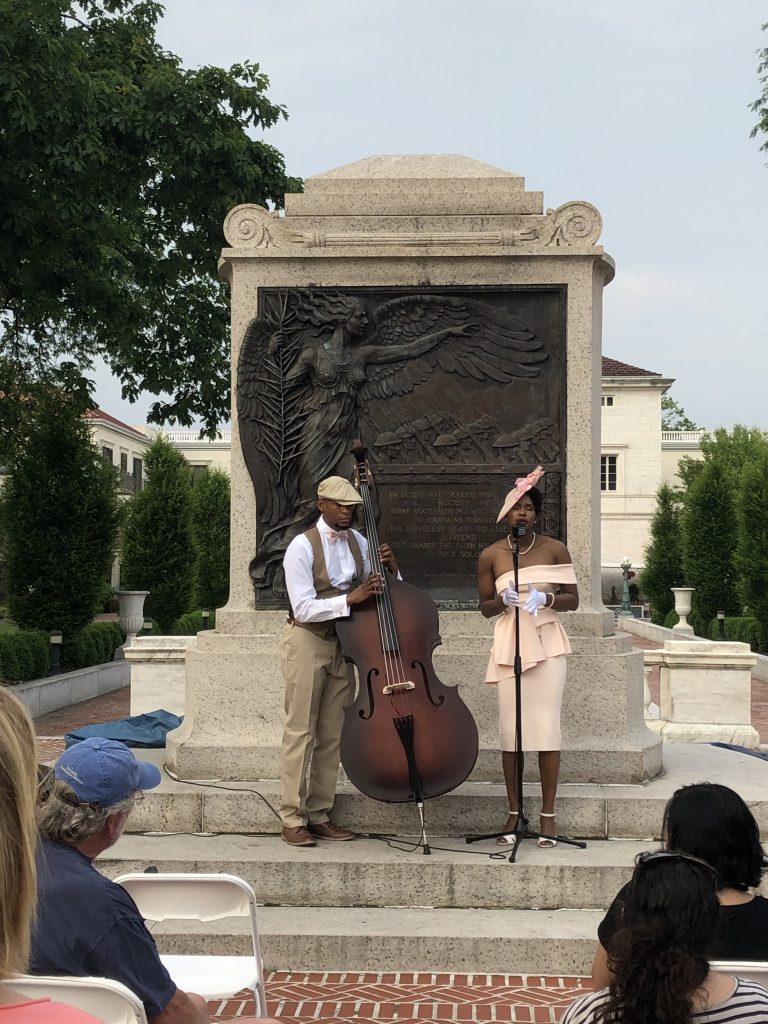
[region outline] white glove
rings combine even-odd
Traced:
[[[503,603],[507,607],[519,607],[519,595],[512,583],[510,583],[500,595]]]
[[[529,595],[523,607],[527,611],[536,617],[540,608],[546,605],[548,594],[538,590],[534,587],[529,587]]]

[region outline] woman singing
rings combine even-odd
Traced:
[[[478,559],[479,608],[486,618],[497,616],[494,639],[485,682],[497,685],[503,770],[509,803],[509,816],[504,827],[512,830],[496,841],[503,845],[514,845],[518,805],[514,660],[515,656],[515,614],[519,615],[520,652],[522,665],[522,751],[538,751],[542,794],[539,847],[554,848],[556,831],[554,807],[560,762],[561,735],[560,714],[570,644],[556,613],[577,609],[579,598],[571,557],[566,547],[559,541],[539,534],[535,529],[542,505],[542,496],[535,486],[544,474],[541,467],[518,479],[506,499],[496,522],[506,518],[510,527],[525,526],[525,534],[519,538],[519,595],[514,587],[512,533],[485,549]]]

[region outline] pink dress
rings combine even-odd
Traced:
[[[550,609],[540,609],[535,617],[522,608],[531,584],[540,590],[553,591],[566,584],[577,584],[572,564],[526,566],[519,570],[519,585],[521,598],[520,619],[520,643],[522,667],[522,743],[524,751],[559,750],[562,746],[560,716],[566,672],[566,655],[571,652],[570,643],[556,613]],[[516,725],[514,665],[515,649],[515,608],[508,608],[496,619],[492,646],[485,681],[497,685],[501,749],[514,752]],[[497,593],[502,593],[515,578],[511,571],[500,575],[495,582]]]

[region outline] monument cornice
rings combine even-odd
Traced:
[[[231,248],[222,250],[225,259],[242,255],[254,257],[316,256],[320,257],[422,255],[438,256],[505,255],[531,256],[536,254],[603,257],[603,247],[596,244],[602,230],[602,220],[598,210],[587,202],[573,201],[542,214],[495,217],[503,223],[488,229],[488,218],[478,218],[477,230],[472,230],[472,217],[460,216],[460,226],[453,227],[446,216],[421,218],[425,225],[416,229],[408,225],[408,218],[378,218],[392,223],[393,230],[382,230],[377,226],[345,230],[339,225],[340,217],[312,218],[312,227],[292,223],[294,218],[284,217],[255,204],[243,204],[231,210],[224,222],[225,237]]]

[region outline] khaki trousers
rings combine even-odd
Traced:
[[[317,824],[327,821],[334,802],[340,755],[340,742],[345,707],[353,700],[353,688],[334,633],[329,640],[299,626],[288,623],[284,628],[280,643],[281,664],[285,683],[285,708],[286,716],[281,749],[281,798],[280,815],[283,825],[290,828],[310,823]]]

